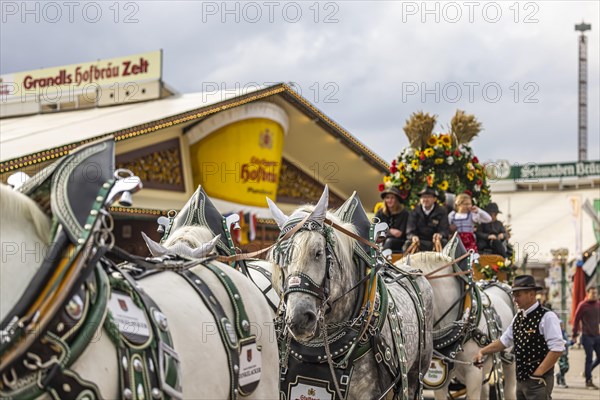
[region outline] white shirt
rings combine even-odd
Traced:
[[[478,213],[473,212],[471,213],[474,223],[488,223],[492,221],[491,216],[487,212],[483,210],[478,208]],[[467,219],[469,215],[468,213],[462,213],[455,211],[451,211],[448,216],[449,223],[453,223],[453,219],[460,220]]]
[[[433,211],[434,207],[434,206],[433,204],[431,208],[427,210],[425,207],[421,206],[421,207],[423,211],[426,216],[430,216],[428,215]]]
[[[565,342],[562,336],[562,332],[560,328],[560,321],[558,317],[554,312],[550,311],[545,313],[542,318],[539,325],[539,331],[544,337],[547,345],[550,351],[560,352],[564,351],[565,346]],[[514,322],[518,314],[513,319],[513,320],[508,328],[501,337],[500,340],[505,347],[510,347],[514,345],[513,328]],[[535,310],[539,306],[539,302],[536,301],[532,306],[525,311],[525,315],[527,315]]]

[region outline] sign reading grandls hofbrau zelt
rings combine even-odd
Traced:
[[[0,76],[0,106],[11,115],[56,111],[66,109],[108,105],[153,99],[160,97],[160,83],[162,76],[162,50],[122,57],[14,73]]]
[[[36,74],[29,74],[24,77],[22,84],[24,89],[31,89],[64,85],[67,84],[73,84],[77,86],[88,83],[97,82],[100,84],[105,84],[123,77],[132,77],[130,79],[134,79],[139,75],[144,75],[148,76],[150,63],[148,59],[141,56],[136,60],[123,60],[120,64],[114,65],[110,61],[105,65],[79,65],[73,71],[66,68],[59,69],[58,75],[40,76]]]

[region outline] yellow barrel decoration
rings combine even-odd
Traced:
[[[266,207],[265,196],[275,200],[278,186],[284,139],[288,126],[288,117],[283,109],[273,103],[251,103],[218,114],[202,122],[188,133],[193,176],[195,186],[201,184],[209,196],[246,205]]]

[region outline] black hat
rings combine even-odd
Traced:
[[[424,187],[418,194],[419,196],[428,195],[435,196],[433,197],[438,197],[438,193],[433,188],[429,187]]]
[[[512,288],[512,292],[523,290],[543,290],[543,287],[537,286],[534,277],[531,275],[519,275],[514,278]]]
[[[384,199],[387,194],[392,194],[399,198],[397,199],[400,201],[402,200],[400,191],[397,187],[393,186],[390,186],[382,191],[380,194],[381,198]]]
[[[497,203],[491,202],[484,208],[485,211],[491,214],[492,213],[497,213],[495,214],[501,213],[501,212],[498,207]]]

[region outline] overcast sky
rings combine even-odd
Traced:
[[[0,74],[124,56],[163,48],[163,80],[181,93],[199,92],[217,86],[225,88],[248,87],[254,83],[295,82],[300,93],[388,162],[408,143],[401,127],[412,112],[421,110],[439,115],[437,132],[444,131],[457,107],[477,116],[485,128],[472,144],[480,160],[508,159],[511,163],[576,161],[577,157],[577,81],[578,35],[573,26],[584,20],[593,27],[587,34],[589,63],[588,158],[600,160],[599,86],[600,1],[483,2],[391,1],[286,2],[272,1],[242,2],[148,1],[120,2],[44,2],[1,1]]]

